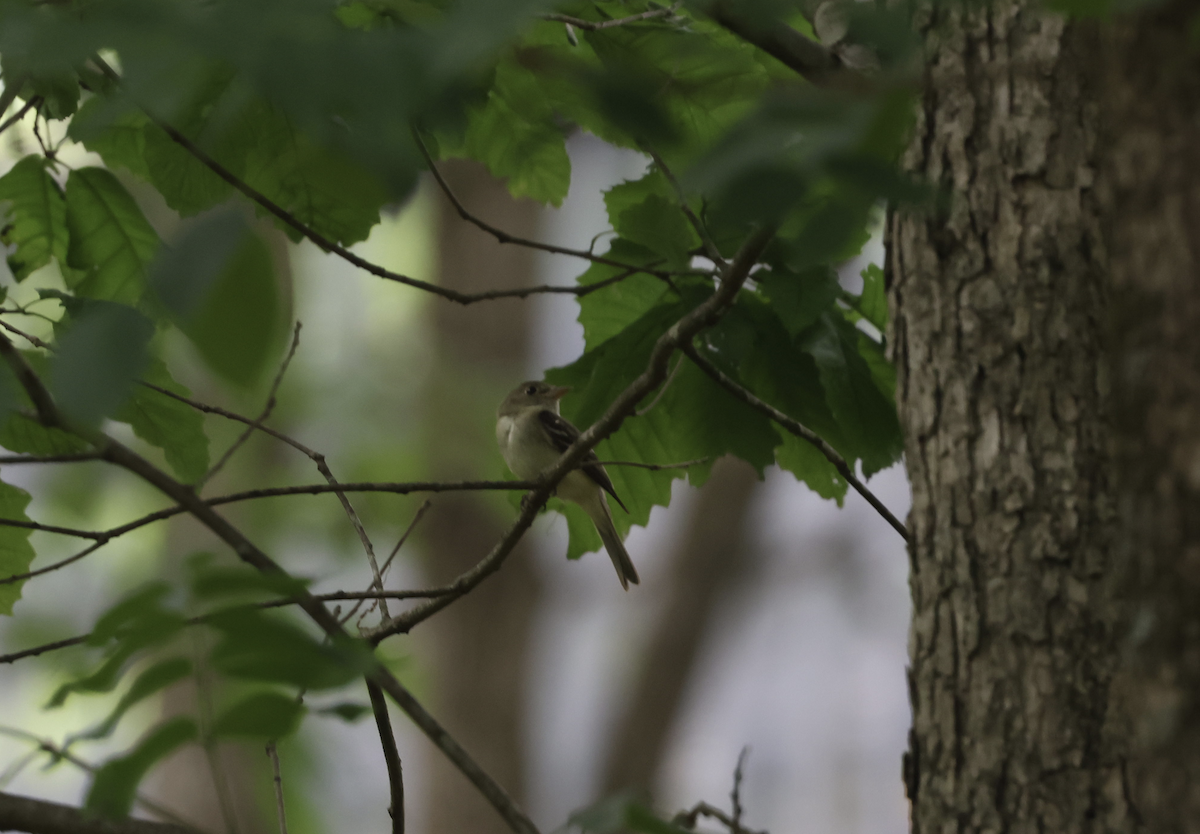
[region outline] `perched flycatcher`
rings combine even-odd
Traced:
[[[555,463],[580,435],[579,430],[559,414],[559,401],[570,389],[530,380],[521,384],[508,395],[499,408],[496,433],[501,452],[511,471],[522,480],[534,480]],[[579,504],[592,520],[613,563],[623,587],[627,590],[629,583],[639,584],[638,574],[615,528],[605,494],[605,490],[627,511],[594,451],[589,451],[577,469],[570,472],[559,482],[556,491],[558,497]]]

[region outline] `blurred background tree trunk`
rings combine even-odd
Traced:
[[[653,630],[639,663],[639,670],[612,737],[604,772],[603,796],[627,789],[648,794],[654,789],[672,731],[706,639],[711,636],[710,626],[713,616],[754,560],[753,542],[747,542],[747,517],[760,479],[752,466],[737,458],[727,457],[715,463],[710,477],[688,508],[687,518],[669,556],[668,577],[659,586],[667,592]]]
[[[524,799],[527,657],[540,589],[527,536],[509,556],[501,572],[425,626],[431,639],[435,695],[430,709],[454,736],[519,803]],[[431,472],[444,479],[479,477],[488,461],[499,460],[494,437],[494,412],[503,396],[525,377],[532,305],[516,298],[465,307],[440,301],[431,302],[435,339],[433,365],[426,387],[426,446]],[[446,493],[437,496],[420,529],[431,583],[444,584],[477,562],[496,543],[514,512],[504,515],[505,499],[487,495]],[[502,245],[459,218],[449,203],[439,195],[439,284],[466,292],[533,284],[534,256],[527,248]],[[485,834],[508,830],[495,811],[440,754],[431,754],[428,833],[433,834]],[[516,201],[481,165],[455,162],[442,168],[456,195],[472,212],[518,236],[537,238],[540,208],[532,201]]]
[[[1115,412],[1120,465],[1121,557],[1129,563],[1123,577],[1133,593],[1124,645],[1127,660],[1122,690],[1132,723],[1134,754],[1128,790],[1148,832],[1200,831],[1200,586],[1200,249],[1200,62],[1195,37],[1200,7],[1194,1],[1147,6],[1135,19],[1118,22],[1112,40],[1105,44],[1109,82],[1105,104],[1113,139],[1105,170],[1107,225],[1113,293]]]

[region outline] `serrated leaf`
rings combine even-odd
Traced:
[[[72,171],[68,178],[66,189],[67,223],[71,238],[67,258],[69,266],[84,273],[72,287],[78,295],[96,299],[135,304],[141,298],[145,285],[146,271],[159,246],[159,238],[129,193],[111,173],[101,168],[83,168]]]
[[[329,645],[319,642],[295,626],[257,610],[230,609],[211,616],[208,622],[221,633],[221,640],[210,655],[213,667],[231,676],[249,680],[291,685],[312,690],[338,687],[363,674],[374,662],[369,650],[361,643],[350,641]]]
[[[667,284],[657,277],[643,273],[634,273],[613,284],[580,297],[578,319],[584,330],[586,348],[590,350],[617,335],[627,326],[659,303],[668,299],[670,291]],[[646,265],[657,263],[660,259],[648,249],[618,238],[612,242],[605,256],[623,263]],[[625,268],[594,262],[578,279],[580,286],[587,286],[611,279],[626,272]]]
[[[0,530],[0,578],[28,572],[35,553],[29,542],[31,530],[14,527],[2,526]],[[19,488],[0,481],[0,518],[22,521],[30,521],[24,511],[30,500],[30,494]],[[0,614],[11,616],[15,602],[20,598],[23,581],[0,585]]]
[[[95,425],[100,419],[112,415],[128,400],[134,386],[149,362],[147,347],[155,329],[149,320],[130,307],[110,302],[93,302],[74,318],[59,339],[48,379],[48,386],[59,408],[72,420],[84,425]]]
[[[691,250],[699,245],[699,239],[680,208],[674,201],[652,194],[621,212],[615,227],[621,236],[640,244],[662,256],[671,268],[680,269],[688,266]]]
[[[897,462],[902,451],[902,438],[894,405],[877,386],[870,369],[858,350],[859,332],[839,315],[826,314],[802,337],[799,347],[816,361],[829,405],[840,427],[861,459],[864,473],[867,477]]]
[[[229,737],[275,740],[290,734],[298,728],[307,710],[294,696],[290,697],[274,692],[260,692],[243,698],[216,717],[211,730],[211,735],[218,738]]]
[[[0,180],[0,200],[9,201],[8,220],[0,237],[5,246],[16,246],[15,251],[7,257],[7,262],[15,280],[19,282],[54,258],[65,264],[67,255],[68,237],[66,222],[66,205],[63,193],[47,169],[47,163],[43,158],[31,155],[20,159]]]
[[[840,291],[836,272],[829,265],[821,265],[799,273],[794,273],[784,268],[775,268],[756,273],[755,278],[762,292],[770,301],[773,309],[793,337],[797,336],[817,321],[821,314],[833,308]]]
[[[100,156],[110,169],[122,167],[144,180],[149,180],[150,176],[145,157],[145,133],[152,124],[148,116],[126,99],[94,96],[84,103],[70,123],[68,136]]]
[[[185,483],[195,483],[207,471],[209,463],[208,439],[204,431],[204,416],[191,406],[143,385],[135,385],[129,400],[112,416],[116,421],[128,423],[138,437],[163,451],[166,460],[178,477]],[[142,380],[182,396],[190,396],[189,390],[174,380],[163,362],[156,357],[151,357]]]
[[[88,449],[88,444],[77,436],[55,428],[46,428],[31,418],[19,413],[11,413],[0,427],[0,445],[12,452],[40,455],[72,454]]]
[[[138,703],[191,674],[192,670],[192,662],[184,658],[175,657],[157,662],[139,674],[113,710],[104,720],[91,729],[71,737],[70,741],[83,740],[92,740],[108,737],[128,710]]]
[[[554,122],[552,109],[538,90],[534,76],[512,62],[501,62],[496,71],[493,85],[485,102],[470,113],[460,153],[484,163],[494,175],[505,180],[510,193],[515,197],[527,197],[556,206],[560,205],[569,187],[571,169],[563,132]]]
[[[125,817],[130,812],[138,786],[153,765],[173,752],[182,745],[196,738],[197,732],[193,720],[177,716],[161,724],[145,736],[134,749],[122,756],[108,760],[96,772],[85,802],[85,808],[105,817]]]

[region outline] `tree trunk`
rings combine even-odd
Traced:
[[[1104,52],[1111,57],[1107,105],[1112,127],[1111,150],[1107,160],[1110,259],[1113,290],[1115,412],[1121,468],[1122,557],[1129,561],[1129,586],[1135,590],[1126,644],[1128,697],[1135,749],[1131,794],[1148,832],[1200,832],[1200,279],[1200,120],[1200,65],[1195,44],[1197,3],[1174,2],[1119,24]]]
[[[497,575],[427,625],[433,639],[436,698],[433,710],[449,731],[519,803],[523,796],[527,653],[540,589],[527,542],[520,542]],[[433,301],[438,358],[427,389],[427,454],[439,478],[479,477],[483,462],[499,458],[494,439],[494,413],[501,398],[523,378],[530,323],[530,302],[515,299],[465,307]],[[437,495],[421,529],[432,583],[444,584],[476,563],[500,537],[507,522],[490,497],[465,493]],[[502,245],[462,220],[443,199],[439,232],[440,284],[466,292],[532,284],[533,256],[529,249]],[[432,756],[429,832],[449,834],[507,832],[508,828],[494,810],[439,753]],[[477,164],[447,164],[443,170],[459,198],[471,210],[517,235],[536,238],[540,207],[529,201],[514,202],[504,187]]]
[[[1134,816],[1125,799],[1123,744],[1108,703],[1118,658],[1120,605],[1113,576],[1116,534],[1114,483],[1107,419],[1110,403],[1102,350],[1107,294],[1100,207],[1093,185],[1098,162],[1093,30],[1014,3],[991,4],[937,4],[919,24],[927,49],[925,91],[906,165],[952,193],[950,208],[939,217],[894,216],[890,223],[888,265],[893,316],[891,340],[898,372],[897,401],[906,436],[906,458],[912,489],[910,688],[914,717],[905,774],[914,832],[1134,831]]]
[[[689,520],[681,530],[669,560],[670,577],[662,586],[667,595],[623,712],[606,755],[603,794],[628,789],[650,794],[655,786],[666,747],[705,638],[710,636],[709,625],[719,605],[744,571],[753,554],[746,553],[746,520],[760,479],[751,464],[729,456],[715,462],[711,476],[689,509]]]

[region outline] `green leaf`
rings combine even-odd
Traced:
[[[129,193],[111,173],[101,168],[84,168],[71,171],[66,188],[67,225],[71,235],[67,259],[70,266],[85,273],[74,284],[75,293],[92,298],[134,304],[141,298],[145,284],[146,271],[159,245],[159,238]]]
[[[626,327],[666,298],[670,291],[667,284],[657,277],[643,273],[634,273],[611,285],[579,297],[580,312],[578,319],[584,330],[586,346],[589,350],[617,335]],[[660,261],[653,251],[619,238],[614,240],[605,256],[628,264],[649,265]],[[586,286],[612,279],[626,272],[625,268],[594,262],[578,279],[579,285]]]
[[[192,662],[184,658],[176,657],[157,662],[139,674],[113,710],[105,719],[94,727],[80,734],[71,737],[71,741],[80,740],[92,740],[108,737],[128,710],[138,703],[191,674]]]
[[[212,616],[208,622],[221,633],[222,639],[212,652],[211,659],[215,668],[233,677],[251,680],[291,685],[310,690],[336,688],[365,673],[374,662],[369,649],[357,641],[348,641],[325,645],[293,625],[254,609],[228,609]]]
[[[208,439],[204,431],[204,416],[191,406],[143,385],[135,385],[129,400],[112,416],[118,421],[128,423],[139,438],[163,450],[167,463],[184,483],[195,483],[207,471],[209,463]],[[164,363],[156,357],[151,357],[142,380],[182,396],[190,396],[190,391],[172,378]]]
[[[799,335],[817,321],[821,314],[833,308],[840,291],[836,271],[828,265],[821,265],[804,271],[798,274],[781,267],[755,273],[755,279],[764,295],[770,300],[773,309],[793,337]]]
[[[130,812],[138,786],[153,765],[170,754],[182,745],[196,738],[197,732],[194,722],[187,718],[176,717],[161,724],[144,737],[134,749],[124,755],[109,760],[97,770],[85,802],[85,809],[107,817],[125,817]]]
[[[32,530],[5,526],[0,528],[0,578],[28,572],[35,553],[28,540]],[[22,521],[30,521],[24,511],[30,500],[30,494],[19,488],[0,481],[0,518]],[[15,602],[20,598],[23,581],[0,585],[0,614],[11,615]]]
[[[502,62],[497,69],[493,86],[485,103],[470,114],[460,153],[484,163],[495,176],[506,179],[509,191],[515,197],[526,197],[559,206],[568,191],[571,170],[562,130],[555,123],[552,109],[541,94],[532,74],[510,62]]]
[[[100,156],[110,169],[122,167],[144,180],[150,180],[150,175],[145,156],[145,136],[152,123],[143,111],[124,98],[112,99],[102,96],[94,96],[85,102],[71,122],[68,131],[68,136]]]
[[[878,265],[871,263],[861,273],[864,283],[858,302],[857,309],[881,334],[886,332],[888,312],[888,306],[883,271]]]
[[[266,574],[245,566],[224,566],[210,567],[204,563],[195,567],[191,583],[191,592],[197,600],[226,599],[237,596],[248,596],[256,600],[293,596],[306,590],[310,582],[287,575]]]
[[[858,351],[859,332],[841,316],[824,314],[816,325],[807,332],[800,342],[800,347],[816,361],[829,404],[839,425],[862,461],[864,474],[868,476],[889,466],[898,460],[902,451],[902,438],[894,405],[877,386],[870,368]]]
[[[672,268],[683,269],[690,263],[691,250],[699,245],[699,239],[680,208],[674,201],[651,193],[638,203],[624,210],[618,219],[617,230],[621,236],[640,244],[662,256]]]
[[[40,455],[68,454],[80,452],[88,449],[88,444],[77,436],[55,428],[45,428],[34,420],[22,414],[12,413],[0,427],[0,445],[13,452]]]
[[[198,220],[155,262],[151,270],[151,285],[179,325],[213,369],[236,384],[249,385],[259,378],[271,357],[278,336],[279,302],[271,256],[265,245],[235,211],[219,211]]]
[[[68,238],[66,219],[66,205],[62,191],[47,169],[48,162],[40,157],[31,155],[21,159],[0,180],[0,200],[10,201],[8,211],[9,219],[0,235],[0,240],[7,246],[16,246],[15,251],[6,258],[15,280],[20,282],[37,269],[48,264],[52,257],[65,265],[67,256]]]
[[[276,740],[290,734],[298,728],[307,709],[294,696],[290,697],[274,692],[261,692],[245,697],[216,717],[210,733],[215,737],[234,737]]]
[[[155,329],[149,320],[130,307],[110,302],[93,302],[85,307],[79,316],[74,318],[61,337],[51,367],[48,386],[60,409],[71,419],[85,425],[94,425],[124,405],[148,362],[147,347]]]

